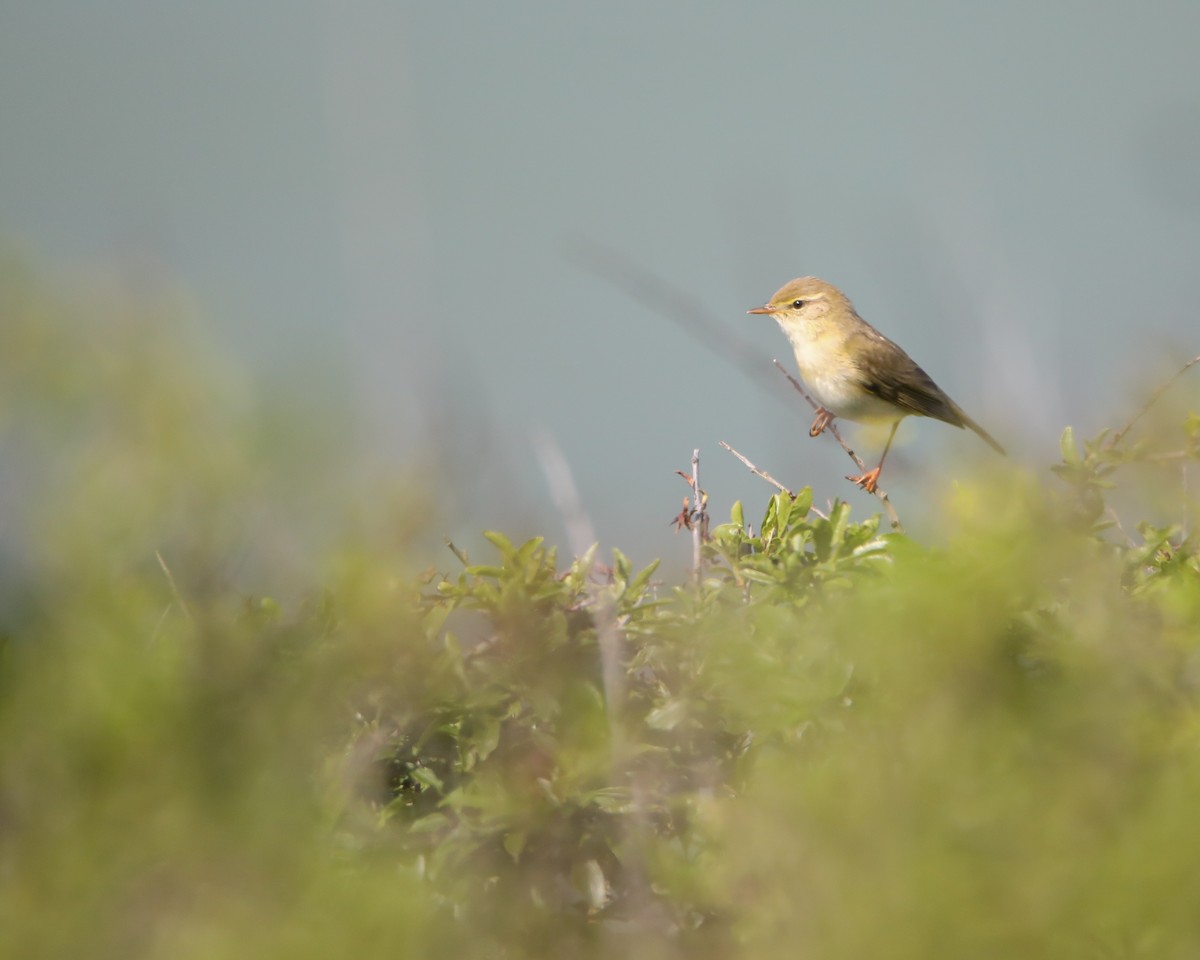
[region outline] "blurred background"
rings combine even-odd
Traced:
[[[1199,352],[1193,287],[1200,236],[1200,5],[1059,3],[457,3],[0,0],[0,958],[605,957],[704,960],[785,957],[1197,957],[1195,798],[1200,791],[1200,562],[1196,548],[1197,369],[1115,448],[1059,454],[1065,424],[1081,440],[1127,421],[1155,386]],[[844,481],[848,464],[770,363],[790,352],[774,323],[745,313],[800,273],[833,280],[1011,452],[1012,473],[975,436],[928,421],[905,424],[883,477],[912,539],[875,537],[876,502]],[[692,539],[672,532],[693,447],[717,521],[741,498],[756,525],[771,490],[717,446],[724,439],[789,485],[854,505],[823,520],[779,499],[764,544],[724,530],[721,563],[697,590],[680,589]],[[593,536],[627,553],[608,578],[485,529],[572,546]],[[541,463],[568,465],[592,529],[558,503]],[[851,425],[847,436],[869,458],[883,440]]]
[[[371,502],[383,477],[434,490],[421,511],[436,531],[473,546],[484,526],[563,538],[563,524],[539,465],[534,437],[549,436],[568,462],[600,540],[643,560],[688,552],[668,526],[687,488],[674,474],[701,447],[703,480],[719,518],[736,498],[760,503],[770,491],[716,446],[725,439],[792,487],[813,484],[817,502],[842,495],[863,515],[877,505],[841,480],[849,465],[834,444],[806,438],[809,415],[769,363],[790,353],[773,323],[744,314],[794,275],[817,274],[844,287],[866,318],[901,344],[1022,463],[1046,464],[1066,423],[1084,434],[1125,419],[1149,384],[1197,352],[1193,288],[1200,231],[1200,80],[1195,56],[1200,6],[1184,0],[1121,4],[1013,2],[985,7],[938,0],[904,4],[626,2],[580,4],[270,0],[184,4],[7,0],[0,7],[0,234],[13,254],[69,286],[113,285],[129,303],[171,302],[155,322],[181,325],[223,359],[216,392],[274,400],[302,423],[288,442],[289,475],[337,477]],[[904,427],[885,481],[907,522],[919,524],[933,492],[991,454],[975,437],[927,421]],[[738,366],[709,337],[678,323],[699,305],[727,336],[744,340],[762,361],[757,375]],[[680,311],[656,309],[637,298],[607,255],[678,290]],[[322,522],[322,499],[295,504],[293,527]],[[97,312],[96,343],[115,312]],[[882,439],[850,433],[864,452]]]

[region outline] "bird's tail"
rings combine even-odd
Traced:
[[[965,426],[974,432],[999,454],[1003,456],[1007,456],[1005,449],[989,434],[978,424],[960,411],[964,427]]]

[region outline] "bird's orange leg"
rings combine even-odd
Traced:
[[[874,494],[877,487],[877,482],[896,432],[901,421],[897,420],[893,425],[879,463],[875,468],[859,476],[847,476],[848,480],[861,486],[866,492]]]
[[[810,437],[818,437],[830,424],[834,418],[834,414],[822,407],[819,407],[813,422],[810,428]]]

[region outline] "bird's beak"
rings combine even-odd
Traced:
[[[770,305],[764,305],[764,306],[753,308],[747,311],[748,314],[762,314],[769,315],[776,312],[775,308]]]

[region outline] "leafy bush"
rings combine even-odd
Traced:
[[[87,327],[77,305],[51,298],[27,275],[7,281],[0,373],[9,414],[0,443],[28,455],[8,476],[35,506],[6,567],[0,659],[0,946],[9,957],[462,956],[499,957],[1187,957],[1200,951],[1195,800],[1200,783],[1200,563],[1186,488],[1166,486],[1197,458],[1198,419],[1182,410],[1078,445],[1068,430],[1055,485],[1012,468],[963,485],[940,509],[946,538],[934,547],[853,518],[847,502],[815,510],[811,491],[773,496],[752,528],[740,503],[710,535],[698,581],[668,585],[614,551],[607,567],[596,550],[565,562],[540,539],[519,545],[490,532],[482,564],[452,546],[445,570],[414,574],[393,551],[347,550],[330,564],[326,587],[285,605],[229,588],[241,522],[297,477],[265,453],[253,404],[231,401],[218,372],[147,325]],[[1157,519],[1127,536],[1110,501]],[[84,363],[81,335],[107,360]]]

